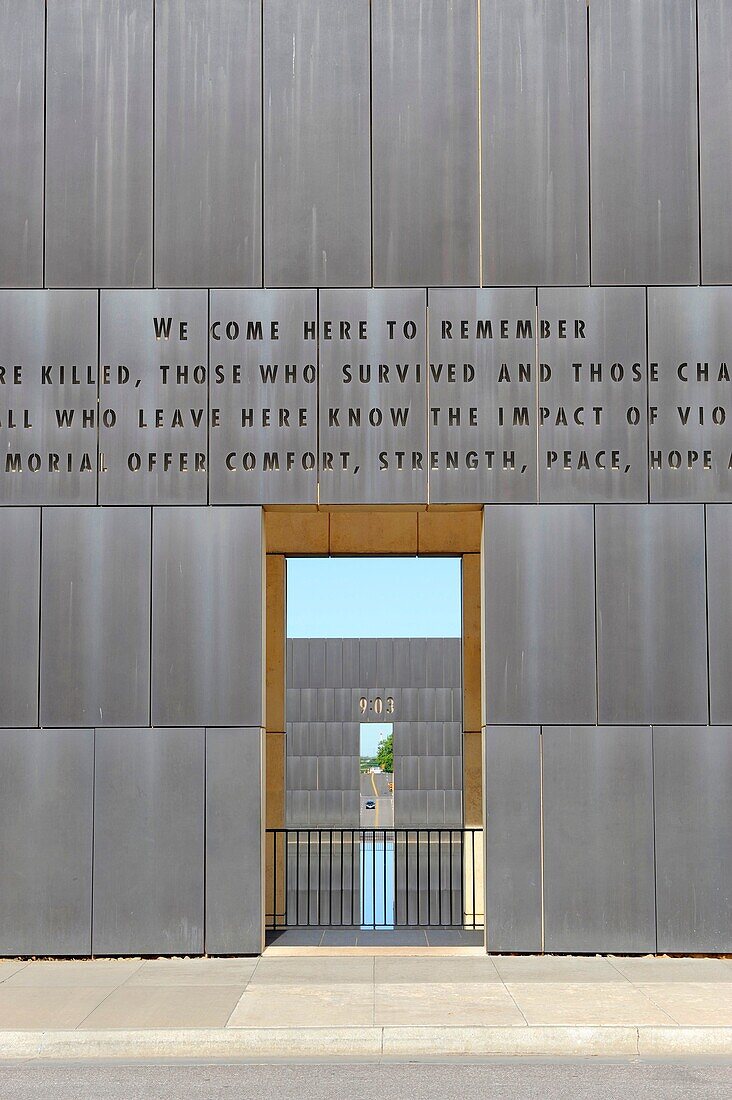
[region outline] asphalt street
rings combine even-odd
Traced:
[[[393,796],[388,788],[388,784],[394,777],[385,773],[369,773],[361,775],[361,810],[360,819],[361,827],[372,828],[393,828],[394,824],[393,807]],[[375,809],[371,810],[366,809],[367,801],[375,801]]]
[[[507,1061],[472,1063],[456,1061],[449,1064],[417,1063],[281,1064],[57,1065],[25,1063],[12,1066],[0,1065],[0,1099],[5,1100],[151,1100],[325,1100],[343,1100],[347,1096],[363,1100],[512,1100],[565,1100],[569,1097],[584,1100],[657,1100],[728,1100],[732,1092],[732,1063],[724,1065],[704,1063],[614,1063],[582,1061],[542,1063]]]

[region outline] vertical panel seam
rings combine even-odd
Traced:
[[[539,389],[540,385],[540,360],[541,356],[540,343],[540,332],[539,327],[540,323],[539,308],[539,285],[533,287],[534,293],[534,378],[535,446],[535,475],[536,479],[534,503],[541,503],[541,482],[540,449],[539,445],[540,439],[539,417],[540,401]]]
[[[93,925],[94,911],[94,856],[95,834],[96,798],[96,726],[92,730],[92,783],[91,798],[92,802],[91,825],[91,859],[90,890],[90,917],[89,948],[91,957],[94,957]]]
[[[652,724],[650,728],[651,736],[651,788],[652,810],[653,861],[654,910],[654,924],[655,938],[654,951],[658,953],[658,944],[659,934],[658,930],[659,918],[658,895],[658,883],[656,823],[656,794],[655,790],[656,782],[655,755],[655,728]]]
[[[206,389],[207,409],[206,438],[206,505],[210,507],[211,501],[210,483],[211,451],[211,364],[210,347],[211,341],[210,337],[211,325],[211,288],[206,290],[207,298],[207,322],[205,339],[206,343],[206,374],[207,384]]]
[[[711,690],[711,658],[710,635],[709,596],[709,558],[707,516],[708,504],[703,504],[704,546],[704,579],[705,601],[706,649],[706,675],[707,697],[707,724],[712,725]]]
[[[151,0],[152,10],[152,78],[151,114],[152,124],[151,158],[152,162],[151,199],[151,269],[150,273],[151,285],[154,289],[157,285],[155,262],[155,239],[156,227],[155,223],[156,175],[156,105],[157,84],[156,55],[157,50],[156,19],[157,0]]]
[[[701,122],[700,99],[700,75],[699,52],[699,7],[698,0],[695,0],[694,16],[695,26],[696,92],[697,148],[697,188],[698,208],[697,212],[698,228],[698,253],[699,273],[698,280],[700,285],[704,283],[702,260],[702,197],[701,174]]]
[[[650,361],[649,350],[650,346],[649,335],[648,285],[644,289],[645,311],[645,354],[646,362],[645,366],[646,384],[646,435],[647,439],[646,454],[647,503],[651,504],[651,468],[650,457],[651,453],[650,444]]]
[[[100,441],[101,389],[101,290],[97,289],[97,386],[96,431],[97,453],[96,471],[95,475],[96,493],[95,505],[99,507],[100,499],[99,479],[101,460]]]
[[[590,9],[590,0],[586,0],[586,68],[587,90],[587,169],[588,193],[588,284],[593,286],[592,253],[592,183],[591,160],[591,78],[590,74],[591,66]]]
[[[207,767],[208,727],[204,726],[202,731],[203,735],[203,773],[202,842],[202,934],[201,953],[207,956],[207,904],[208,900],[207,879],[207,822],[208,802]]]
[[[316,482],[315,488],[316,508],[320,508],[321,471],[321,437],[320,414],[321,378],[320,320],[320,288],[316,288],[315,293],[316,315],[316,346],[315,350],[316,362],[316,437],[317,459],[315,468]],[[327,553],[329,553],[329,531]],[[287,641],[287,635],[285,626],[285,638]],[[288,568],[285,563],[285,573]]]
[[[478,223],[479,245],[479,287],[484,287],[483,266],[483,170],[482,151],[482,81],[481,4],[482,0],[476,0],[477,26],[477,119],[478,141]]]
[[[261,243],[260,254],[261,273],[259,282],[261,287],[266,287],[265,260],[265,203],[266,199],[265,186],[265,60],[264,26],[265,22],[264,11],[264,0],[260,0],[259,8],[260,18],[260,163],[260,187],[261,191],[260,218]]]
[[[545,840],[544,817],[545,813],[544,802],[544,761],[543,726],[539,726],[539,782],[540,804],[540,889],[541,953],[545,952],[545,880],[544,871],[545,849]]]
[[[592,507],[593,537],[593,574],[594,590],[593,594],[594,616],[595,668],[596,709],[595,721],[600,724],[599,708],[600,696],[600,680],[599,673],[600,669],[599,654],[599,623],[598,590],[597,547],[597,507],[594,503]]]
[[[38,573],[38,646],[37,685],[37,703],[36,726],[41,729],[41,675],[42,653],[42,618],[43,596],[43,518],[45,509],[41,507],[39,511],[39,550]]]
[[[48,5],[45,1],[44,6],[44,51],[43,74],[43,172],[42,186],[43,188],[42,201],[42,287],[46,288],[46,195],[47,173],[47,96],[48,74]]]
[[[425,419],[425,439],[427,456],[430,452],[430,442],[431,434],[429,420],[430,396],[431,391],[430,374],[430,319],[429,288],[425,287],[424,309],[425,333],[424,347],[426,355],[425,368],[424,405],[423,412]],[[430,504],[431,474],[429,462],[425,474],[425,494],[426,502],[428,509]],[[419,516],[415,512],[417,555],[419,552]]]
[[[369,173],[370,195],[370,254],[371,288],[374,284],[374,201],[373,174],[373,0],[369,0]]]
[[[153,598],[154,550],[154,536],[153,525],[155,508],[151,506],[149,510],[150,531],[149,535],[150,557],[149,588],[149,648],[148,661],[149,675],[148,698],[148,724],[152,729],[152,704],[153,682]]]

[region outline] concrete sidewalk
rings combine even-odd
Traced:
[[[334,951],[307,956],[278,954],[257,959],[191,959],[0,962],[0,1061],[21,1058],[291,1058],[314,1057],[436,1058],[448,1056],[528,1055],[632,1057],[638,1055],[669,1057],[708,1055],[732,1058],[732,959],[519,956],[382,954],[376,951],[345,955]]]

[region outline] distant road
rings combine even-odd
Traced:
[[[387,828],[394,828],[393,798],[388,789],[388,784],[393,778],[391,774],[383,773],[361,774],[361,812],[360,819],[362,827]],[[366,810],[366,803],[372,799],[376,804],[375,810]]]

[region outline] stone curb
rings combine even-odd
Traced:
[[[438,1059],[444,1057],[537,1056],[560,1057],[677,1057],[720,1056],[732,1059],[732,1027],[522,1027],[396,1026],[351,1028],[253,1028],[13,1031],[0,1032],[0,1061],[24,1060],[169,1059],[307,1059],[311,1058],[360,1059]]]

